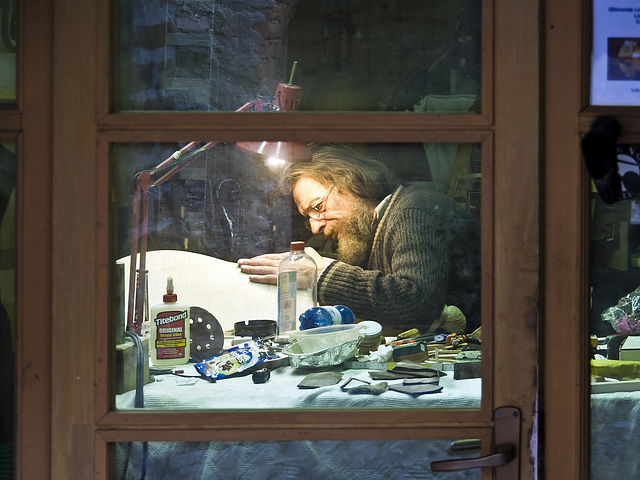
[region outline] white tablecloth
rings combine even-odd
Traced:
[[[259,480],[286,479],[325,480],[350,478],[385,479],[480,479],[480,469],[447,473],[433,473],[429,468],[430,461],[479,455],[479,450],[465,453],[447,451],[452,440],[365,441],[217,442],[149,442],[146,466],[148,479],[242,479]],[[269,382],[255,385],[250,376],[223,379],[212,384],[200,378],[190,385],[181,385],[186,379],[170,375],[158,375],[155,382],[144,386],[145,408],[176,411],[183,409],[244,409],[303,408],[318,409],[351,407],[360,409],[375,408],[437,408],[478,407],[480,402],[481,379],[454,380],[451,372],[441,378],[442,392],[415,396],[388,390],[379,395],[345,393],[339,387],[351,377],[378,383],[369,377],[368,370],[354,369],[344,370],[342,379],[338,384],[314,389],[301,389],[296,386],[311,371],[282,367],[272,371]],[[141,443],[131,444],[131,454],[126,461],[127,444],[116,444],[116,472],[119,477],[127,464],[127,479],[139,479],[144,457]],[[117,396],[117,409],[134,409],[134,391]],[[197,374],[192,365],[183,368],[187,374]],[[359,382],[350,382],[349,387],[363,384]],[[387,383],[402,382],[394,380]]]
[[[639,453],[640,443],[640,391],[618,392],[595,394],[591,396],[591,478],[595,480],[616,480],[640,478],[640,457]]]
[[[448,456],[449,440],[437,441],[349,442],[150,442],[148,471],[157,473],[146,478],[170,479],[180,472],[188,472],[184,479],[235,478],[267,479],[288,478],[323,479],[354,478],[366,469],[371,478],[392,479],[397,478],[436,479],[479,478],[479,470],[435,475],[426,467],[430,461]],[[300,390],[296,386],[306,373],[285,368],[271,372],[269,383],[256,385],[247,377],[221,380],[214,384],[198,379],[194,385],[179,386],[173,376],[158,376],[163,379],[145,386],[145,408],[182,409],[324,408],[352,406],[356,408],[432,408],[477,407],[480,399],[480,379],[452,380],[450,376],[442,379],[443,392],[415,397],[387,390],[382,395],[352,395],[340,391],[339,387],[350,375],[370,381],[366,370],[346,370],[342,382],[337,385],[310,390]],[[638,452],[640,441],[640,392],[616,392],[591,395],[591,478],[598,480],[640,478],[640,462]],[[142,461],[142,445],[134,443],[127,479],[139,478]],[[134,409],[134,391],[117,396],[117,409]],[[117,471],[121,473],[124,463],[125,444],[118,444]],[[415,461],[416,455],[421,455],[423,460]]]
[[[237,442],[174,442],[168,443],[152,442],[148,444],[148,460],[146,464],[146,478],[156,480],[237,480],[334,480],[353,479],[376,480],[478,480],[482,477],[480,469],[465,470],[457,472],[431,472],[430,462],[436,460],[479,456],[479,452],[462,453],[449,451],[450,440],[403,440],[399,441],[365,441],[349,442],[345,441]],[[131,454],[127,463],[126,480],[140,480],[142,464],[142,443],[131,444]],[[125,463],[127,444],[116,444],[116,478],[121,478]]]
[[[203,379],[194,379],[192,384],[184,386],[186,379],[171,375],[158,375],[155,382],[145,385],[144,390],[145,408],[174,410],[184,409],[231,409],[316,408],[437,408],[480,407],[481,379],[453,380],[451,371],[439,380],[443,388],[440,393],[426,394],[417,397],[407,394],[388,390],[379,395],[363,394],[350,394],[340,390],[340,386],[349,378],[353,377],[375,383],[381,382],[370,378],[367,370],[356,369],[344,370],[339,366],[334,369],[343,373],[342,379],[338,384],[314,389],[301,389],[296,387],[306,375],[314,370],[294,369],[290,367],[282,367],[272,371],[269,382],[262,384],[254,384],[250,375],[236,378],[227,378],[211,383]],[[135,391],[130,391],[116,397],[116,409],[134,409]],[[184,367],[185,374],[198,374],[191,364]],[[389,384],[402,382],[402,380],[387,380]],[[353,381],[349,387],[363,384]]]

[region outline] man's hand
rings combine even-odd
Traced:
[[[239,259],[237,263],[243,273],[248,274],[251,282],[273,285],[277,285],[277,280],[278,266],[281,260],[288,255],[289,252],[275,254],[265,254],[248,259]],[[318,268],[318,275],[332,260],[321,256],[312,248],[306,246],[305,252],[313,258]]]
[[[323,271],[326,266],[330,264],[333,260],[329,258],[323,257],[319,254],[317,252],[314,248],[309,247],[305,247],[305,253],[312,257],[315,262],[316,262],[318,275]]]
[[[274,254],[266,254],[247,259],[239,259],[237,263],[243,273],[248,274],[250,281],[264,284],[277,285],[277,274],[278,266],[281,260],[288,255],[288,252],[284,253]]]

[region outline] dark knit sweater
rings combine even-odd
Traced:
[[[452,199],[424,187],[410,186],[396,189],[378,225],[366,269],[337,261],[327,267],[318,281],[318,298],[321,305],[345,305],[351,308],[359,320],[374,320],[386,327],[397,329],[419,328],[423,333],[440,315],[445,305],[458,307],[467,317],[467,333],[480,326],[480,232],[478,223]]]

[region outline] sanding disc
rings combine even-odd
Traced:
[[[200,307],[192,306],[190,308],[191,317],[190,322],[190,351],[191,361],[198,362],[216,356],[223,350],[224,340],[224,334],[222,328],[216,318],[206,310]]]

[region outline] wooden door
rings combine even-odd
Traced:
[[[541,280],[540,234],[541,230],[540,146],[541,58],[538,2],[483,1],[483,57],[482,114],[470,116],[439,115],[416,118],[402,115],[349,114],[290,114],[275,125],[260,118],[221,113],[216,115],[152,113],[124,114],[109,112],[107,99],[111,93],[109,65],[112,29],[109,4],[71,0],[51,3],[55,21],[52,62],[53,92],[46,99],[52,102],[53,160],[52,165],[52,252],[47,258],[52,269],[51,330],[43,329],[32,338],[22,337],[21,365],[26,366],[30,357],[24,350],[50,338],[52,364],[51,471],[52,478],[106,478],[109,461],[107,446],[110,442],[273,439],[274,435],[280,440],[374,440],[483,438],[483,454],[490,454],[494,409],[503,406],[517,407],[522,413],[520,478],[533,478],[538,468],[538,399],[540,363],[538,345]],[[108,247],[104,214],[106,209],[109,143],[133,141],[177,141],[214,135],[227,141],[274,139],[306,141],[379,141],[380,135],[394,142],[448,141],[481,143],[483,154],[483,335],[488,345],[483,366],[482,406],[476,410],[386,411],[383,423],[361,412],[258,411],[239,414],[212,412],[175,413],[153,412],[140,414],[112,411],[108,397],[108,346],[103,334],[107,318],[108,266],[105,261]],[[49,12],[47,5],[24,17],[25,28],[36,29],[40,18]],[[36,467],[20,455],[18,478],[28,478]],[[19,448],[25,451],[32,434],[22,426]],[[29,415],[25,383],[18,414]],[[23,85],[35,88],[38,69],[33,69]],[[44,210],[22,220],[49,219]],[[27,298],[21,297],[22,312],[29,311]],[[27,260],[18,265],[25,276]],[[47,273],[46,266],[35,270]],[[23,188],[30,183],[23,177]]]

